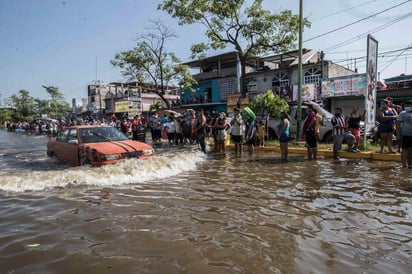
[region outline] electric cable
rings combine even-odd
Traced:
[[[369,31],[363,33],[345,41],[339,43],[335,45],[325,49],[322,51],[326,52],[342,47],[362,39],[368,35],[368,34],[375,33],[384,29],[407,18],[412,15],[412,11],[408,13],[403,15],[396,19],[378,27]]]
[[[312,19],[312,22],[315,21],[330,17],[334,15],[336,15],[350,10],[355,9],[360,7],[371,3],[376,2],[376,0],[372,0],[372,1],[367,2],[359,4],[359,5],[348,8],[345,9],[337,12],[331,13],[331,14],[316,18]]]
[[[404,49],[402,52],[401,52],[390,61],[389,62],[389,63],[380,70],[380,72],[384,71],[387,67],[393,63],[398,57],[399,59],[399,55],[400,57],[403,53],[404,52],[409,49]],[[410,48],[412,45],[412,44],[411,44],[407,47]]]
[[[324,36],[337,31],[353,25],[366,20],[375,16],[383,13],[400,6],[412,1],[412,0],[408,0],[399,4],[392,6],[381,11],[373,14],[369,16],[363,18],[351,23],[347,24],[343,26],[327,32],[316,36],[308,39],[302,42],[307,42]]]

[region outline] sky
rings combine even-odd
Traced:
[[[184,62],[190,61],[190,48],[192,44],[207,41],[204,34],[204,29],[201,25],[179,26],[176,20],[166,13],[156,9],[162,0],[0,0],[0,106],[13,94],[18,94],[19,90],[27,90],[33,98],[50,99],[46,91],[42,86],[55,86],[62,92],[66,100],[70,102],[72,98],[87,98],[87,86],[99,81],[103,84],[124,81],[119,68],[113,66],[110,62],[117,53],[132,49],[136,44],[138,36],[148,33],[149,20],[161,20],[165,25],[169,26],[178,37],[168,41],[166,47],[168,51],[174,52]],[[366,69],[365,61],[367,41],[366,34],[371,34],[378,42],[378,54],[384,56],[378,58],[378,73],[381,80],[402,74],[412,74],[412,49],[401,50],[412,46],[412,0],[303,0],[303,16],[313,24],[303,32],[303,47],[324,51],[326,59],[352,69],[357,68],[359,73],[364,73]],[[263,0],[263,8],[276,12],[287,9],[291,10],[295,14],[299,14],[299,0]],[[209,54],[213,55],[234,50],[230,48],[222,51]]]

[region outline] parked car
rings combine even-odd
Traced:
[[[319,105],[313,102],[309,102],[305,104],[311,104],[314,108],[318,110],[318,114],[323,116],[323,124],[320,125],[320,141],[326,143],[332,143],[332,133],[333,127],[331,121],[333,114],[323,108]],[[290,119],[290,130],[291,138],[294,139],[296,138],[298,119],[297,114],[298,107],[295,105],[291,107],[289,115]],[[279,119],[269,119],[267,124],[268,130],[268,139],[277,139],[279,130],[278,125],[280,121]],[[307,115],[306,105],[301,105],[301,117],[302,119],[301,124],[301,128],[303,125],[303,121]]]
[[[74,166],[84,165],[99,166],[116,163],[131,158],[146,158],[156,156],[153,147],[145,143],[131,140],[116,128],[109,126],[73,126],[65,128],[59,136],[47,143],[47,155],[51,157],[55,156],[61,161]]]

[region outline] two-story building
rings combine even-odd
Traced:
[[[200,60],[184,63],[195,71],[194,77],[198,82],[195,93],[185,89],[181,99],[181,107],[186,108],[202,107],[207,110],[226,111],[230,111],[234,104],[233,98],[238,98],[240,95],[240,65],[236,51],[223,54]],[[298,70],[298,64],[299,58],[298,51],[296,50],[276,55],[264,57],[251,56],[247,59],[246,72],[248,100],[261,93],[271,90],[292,104],[297,102]],[[319,100],[320,94],[321,79],[332,77],[355,74],[356,72],[324,59],[321,52],[309,49],[303,49],[302,60],[302,65],[303,69],[302,73],[303,79],[304,100]]]

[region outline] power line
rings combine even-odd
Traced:
[[[311,38],[304,41],[305,42],[307,42],[324,36],[337,31],[353,25],[366,20],[375,16],[383,13],[400,6],[407,3],[408,2],[412,1],[412,0],[408,0],[401,3],[383,10],[379,12],[373,14],[364,18],[358,20],[354,22],[347,24],[343,26],[327,32]]]
[[[411,49],[412,49],[412,45],[409,46],[405,48],[378,53],[377,57],[380,58],[387,58],[395,56],[398,56],[398,54],[396,55],[390,55],[392,54],[401,51],[401,54],[403,54],[403,56],[407,56],[411,55],[412,57],[412,53],[404,55],[403,53],[408,50]],[[362,56],[360,57],[355,57],[350,59],[351,60],[356,60],[357,63],[361,63],[366,61],[366,56]],[[345,58],[347,59],[338,59],[332,60],[334,59],[329,59],[329,60],[337,64],[347,62],[349,59]]]
[[[403,20],[412,15],[412,12],[410,12],[392,21],[378,27],[369,31],[363,33],[357,36],[337,44],[328,48],[324,49],[325,52],[339,48],[352,43],[361,39],[362,39],[368,35],[368,34],[377,32],[386,28],[398,22]]]
[[[376,0],[372,0],[372,1],[367,2],[359,4],[359,5],[348,8],[345,9],[337,12],[331,13],[331,14],[316,18],[312,19],[312,21],[315,21],[330,17],[334,15],[342,13],[350,10],[355,9],[360,7],[371,3],[376,2]]]
[[[385,67],[384,65],[384,69],[383,67],[380,72],[384,71],[384,70],[396,60],[400,56],[407,50],[412,46],[412,44],[411,44],[407,47],[409,48],[407,48],[402,51],[390,61],[389,62]]]

